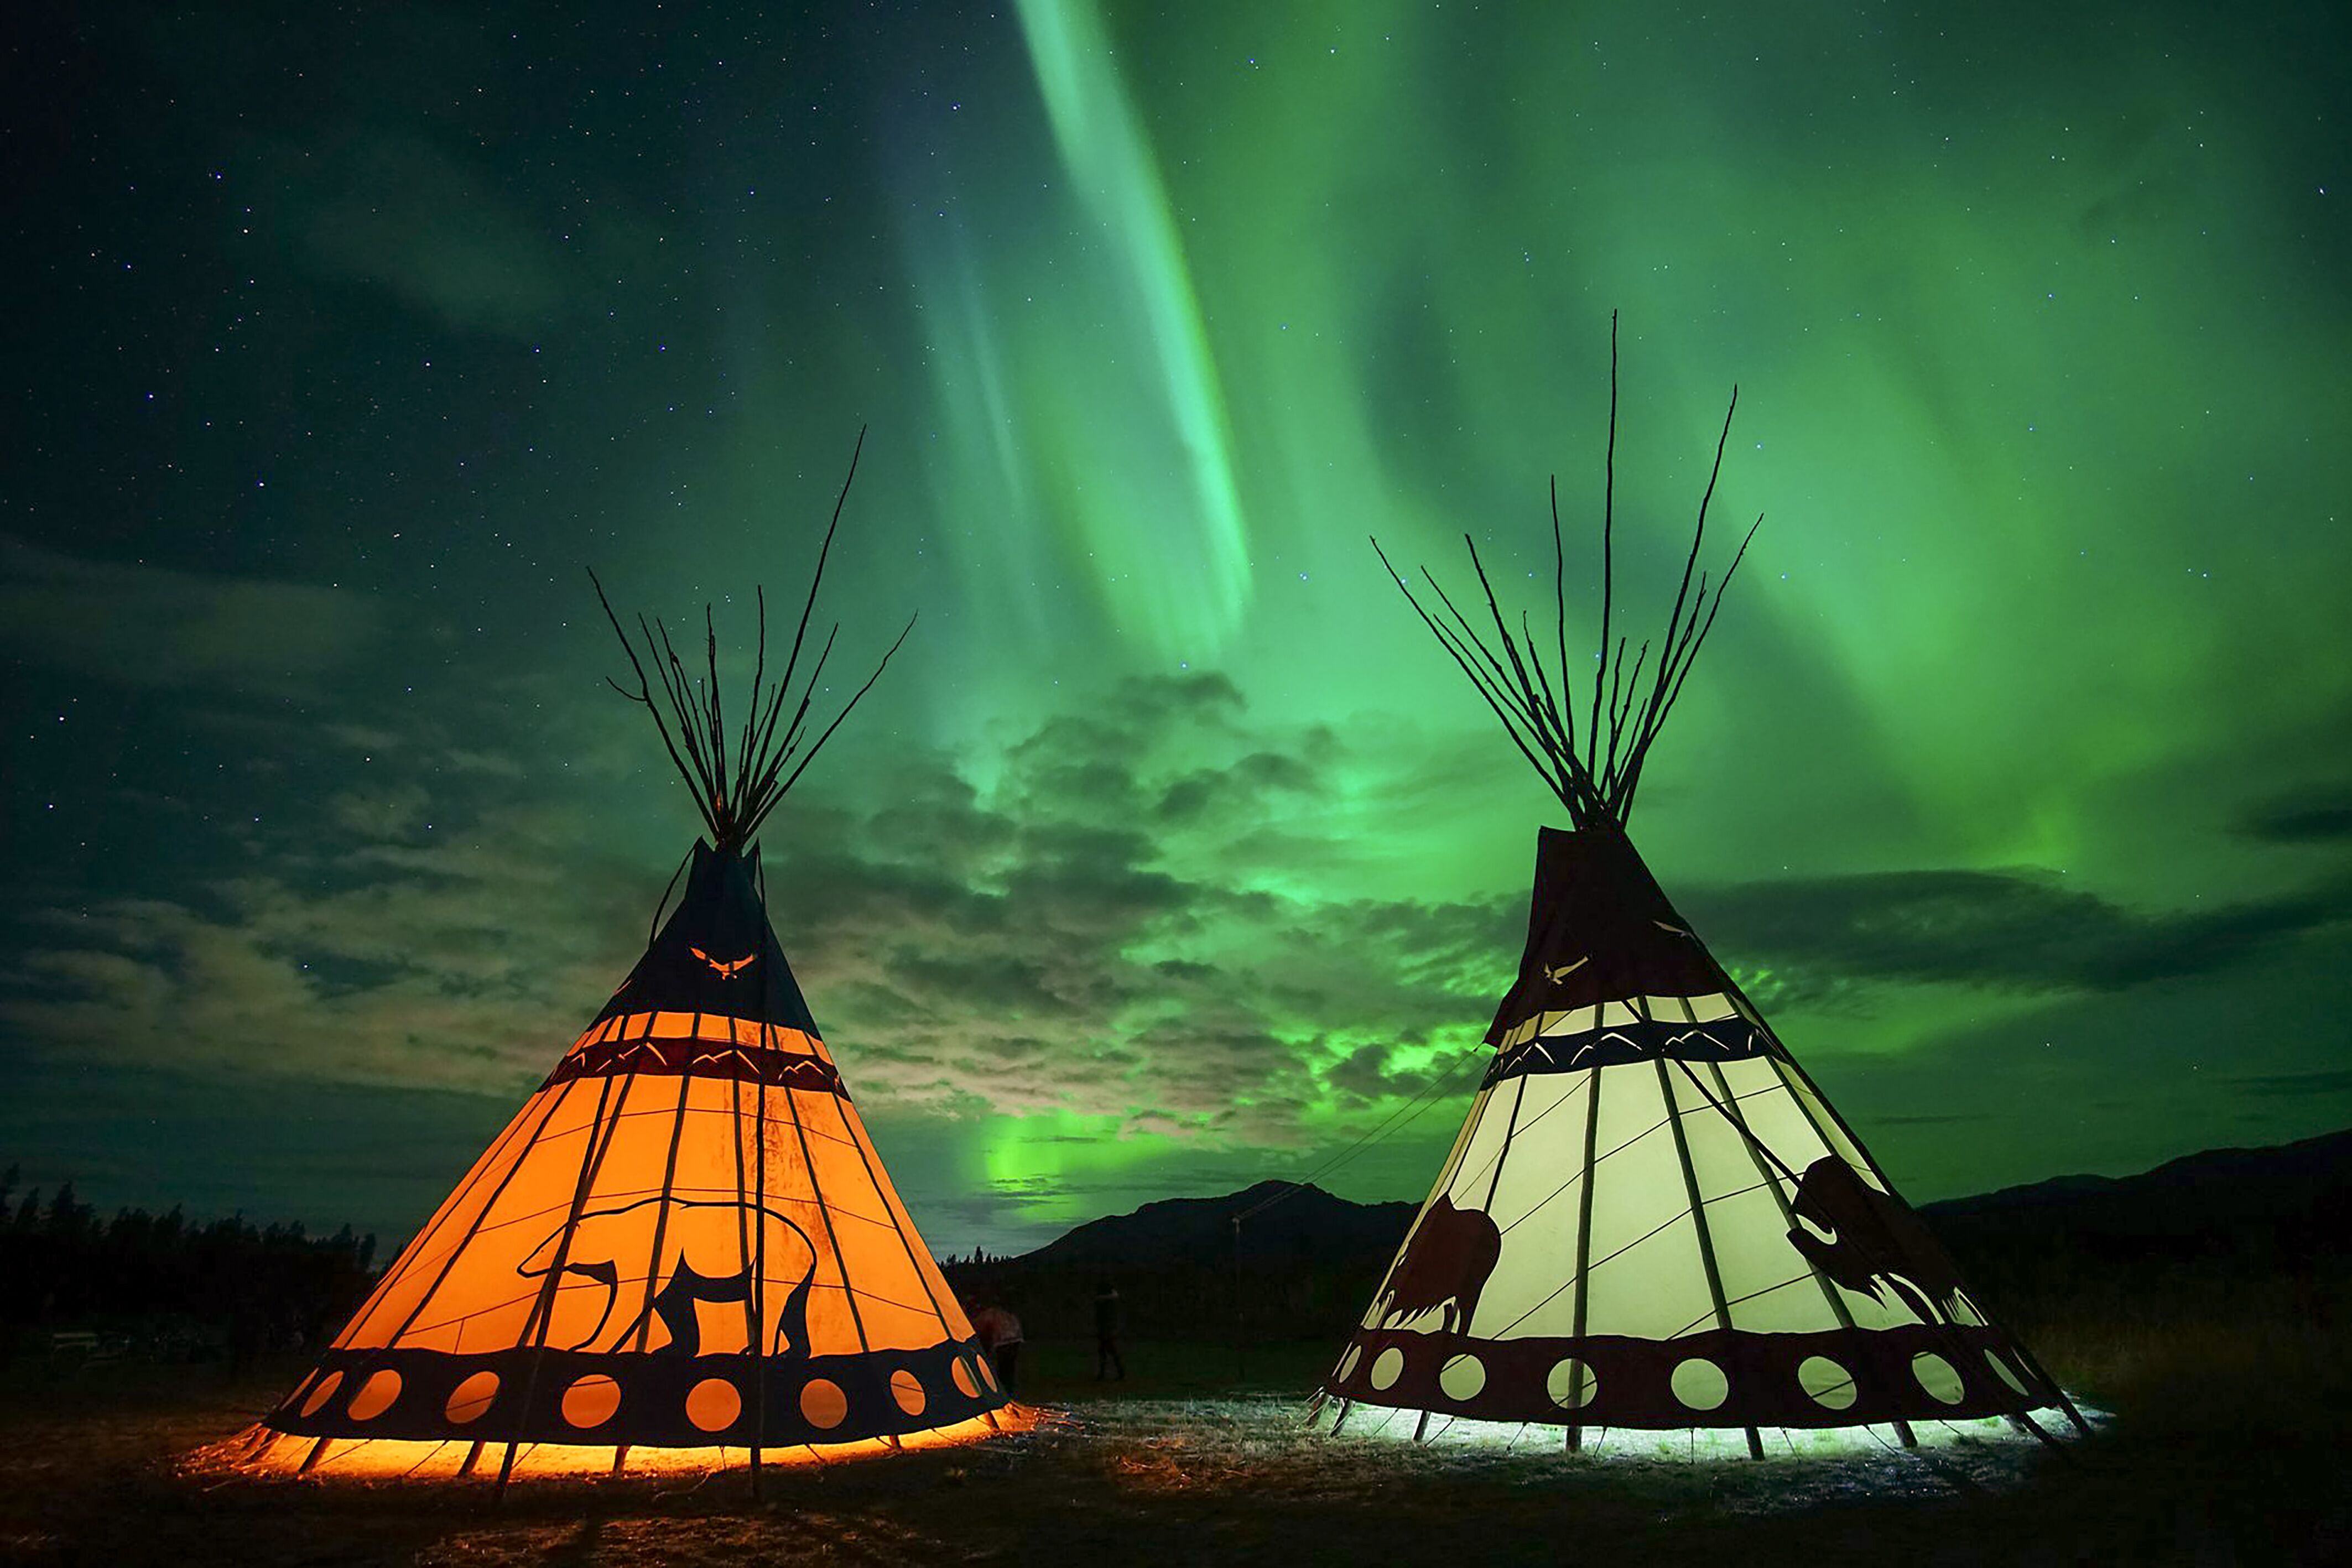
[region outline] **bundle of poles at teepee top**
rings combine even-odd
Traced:
[[[1580,746],[1575,693],[1568,655],[1566,557],[1555,476],[1549,496],[1554,551],[1556,683],[1525,612],[1514,636],[1470,533],[1463,535],[1502,654],[1498,656],[1429,572],[1421,572],[1453,624],[1431,615],[1373,538],[1373,548],[1412,608],[1476,688],[1518,748],[1550,786],[1578,829],[1601,821],[1627,824],[1644,762],[1679,695],[1762,517],[1751,524],[1717,583],[1698,564],[1738,397],[1733,389],[1676,593],[1646,688],[1642,683],[1653,643],[1643,640],[1627,664],[1628,638],[1613,635],[1615,456],[1619,395],[1616,316],[1612,314],[1610,421],[1604,463],[1599,645]]]
[[[914,627],[914,615],[883,655],[872,674],[812,742],[806,730],[814,693],[841,627],[835,622],[812,665],[788,722],[779,730],[803,652],[833,542],[863,449],[862,428],[820,549],[783,673],[772,688],[767,683],[767,629],[763,587],[755,589],[758,625],[753,677],[731,754],[718,670],[718,642],[711,608],[706,604],[706,674],[698,680],[676,652],[667,628],[639,614],[636,626],[646,645],[643,660],[592,570],[590,580],[637,678],[635,692],[606,677],[614,691],[648,709],[672,761],[691,789],[714,849],[733,852],[750,843],[760,827],[876,682]],[[650,661],[663,697],[656,702],[646,663]]]
[[[1663,637],[1632,647],[1613,624],[1618,357],[1612,317],[1610,417],[1601,523],[1600,648],[1581,712],[1568,656],[1566,558],[1555,479],[1551,495],[1555,626],[1544,636],[1523,612],[1515,631],[1467,535],[1493,641],[1424,570],[1435,613],[1381,551],[1390,576],[1570,814],[1571,830],[1539,829],[1527,946],[1485,1038],[1496,1050],[1455,1142],[1378,1291],[1318,1396],[1342,1427],[1361,1406],[1399,1416],[1416,1439],[1459,1420],[1556,1424],[1574,1451],[1589,1428],[1738,1428],[1760,1458],[1764,1430],[1888,1425],[1907,1445],[1919,1420],[2009,1417],[2042,1434],[2030,1411],[2074,1406],[2022,1344],[1994,1323],[1876,1161],[1656,883],[1625,831],[1647,761],[1757,529],[1752,524],[1717,580],[1699,564],[1738,393],[1733,391]]]

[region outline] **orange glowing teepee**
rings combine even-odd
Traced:
[[[495,1461],[499,1472],[742,1462],[858,1446],[924,1446],[999,1429],[1006,1402],[971,1327],[893,1188],[767,919],[756,831],[874,679],[812,741],[804,724],[830,635],[795,706],[785,710],[832,538],[830,528],[782,682],[765,682],[765,626],[747,712],[730,737],[720,705],[713,635],[705,674],[689,676],[663,631],[637,622],[665,698],[657,703],[635,644],[614,619],[639,682],[626,695],[646,706],[698,800],[709,837],[695,845],[683,897],[631,974],[392,1267],[320,1363],[256,1433],[253,1460],[271,1468],[472,1472]]]

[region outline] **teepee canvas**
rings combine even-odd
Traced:
[[[930,1443],[993,1430],[1005,1400],[966,1319],[897,1195],[769,923],[754,833],[832,730],[806,740],[806,695],[786,714],[801,640],[774,689],[766,685],[763,609],[761,658],[746,710],[731,737],[719,701],[715,643],[706,674],[689,677],[664,635],[639,621],[666,700],[657,702],[625,632],[644,702],[695,793],[709,836],[694,846],[683,895],[634,970],[394,1264],[313,1371],[262,1424],[256,1460],[277,1467],[457,1471],[658,1467],[667,1460],[751,1463],[850,1445]]]
[[[1438,613],[1413,602],[1568,810],[1572,829],[1539,831],[1528,935],[1519,970],[1486,1037],[1495,1052],[1434,1186],[1323,1390],[1342,1425],[1357,1405],[1405,1412],[1415,1437],[1460,1420],[1556,1425],[1572,1450],[1592,1428],[1735,1428],[1761,1454],[1760,1428],[1889,1425],[1908,1444],[1916,1422],[2074,1409],[2022,1345],[1990,1321],[1927,1229],[1651,875],[1625,830],[1641,769],[1747,545],[1713,589],[1696,568],[1709,505],[1705,500],[1656,662],[1612,640],[1611,517],[1604,508],[1601,653],[1580,722],[1562,636],[1550,647],[1511,631],[1487,587],[1495,647],[1443,594]],[[1617,422],[1612,343],[1611,455]]]

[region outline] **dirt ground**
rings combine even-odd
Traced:
[[[1690,1463],[1562,1458],[1546,1441],[1507,1453],[1308,1434],[1299,1415],[1324,1347],[1255,1352],[1238,1385],[1231,1351],[1134,1345],[1129,1383],[1097,1384],[1084,1346],[1032,1345],[1020,1393],[1050,1414],[1037,1432],[962,1448],[772,1473],[756,1504],[741,1475],[519,1484],[499,1502],[487,1485],[255,1479],[187,1466],[184,1456],[242,1427],[303,1370],[288,1364],[232,1380],[216,1368],[120,1365],[19,1373],[0,1388],[0,1563],[289,1566],[296,1564],[656,1564],[1037,1562],[1066,1568],[1207,1563],[1747,1564],[2332,1564],[2352,1562],[2352,1453],[2340,1402],[2311,1385],[2200,1398],[2196,1388],[2146,1389],[2093,1436],[2053,1452],[2029,1441],[1966,1442],[1919,1452],[1883,1449],[1834,1459]]]

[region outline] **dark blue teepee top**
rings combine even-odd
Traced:
[[[597,1018],[599,1021],[622,1014],[671,1011],[718,1014],[818,1034],[812,1014],[769,922],[756,883],[758,853],[721,852],[698,839],[684,895],[649,948]]]

